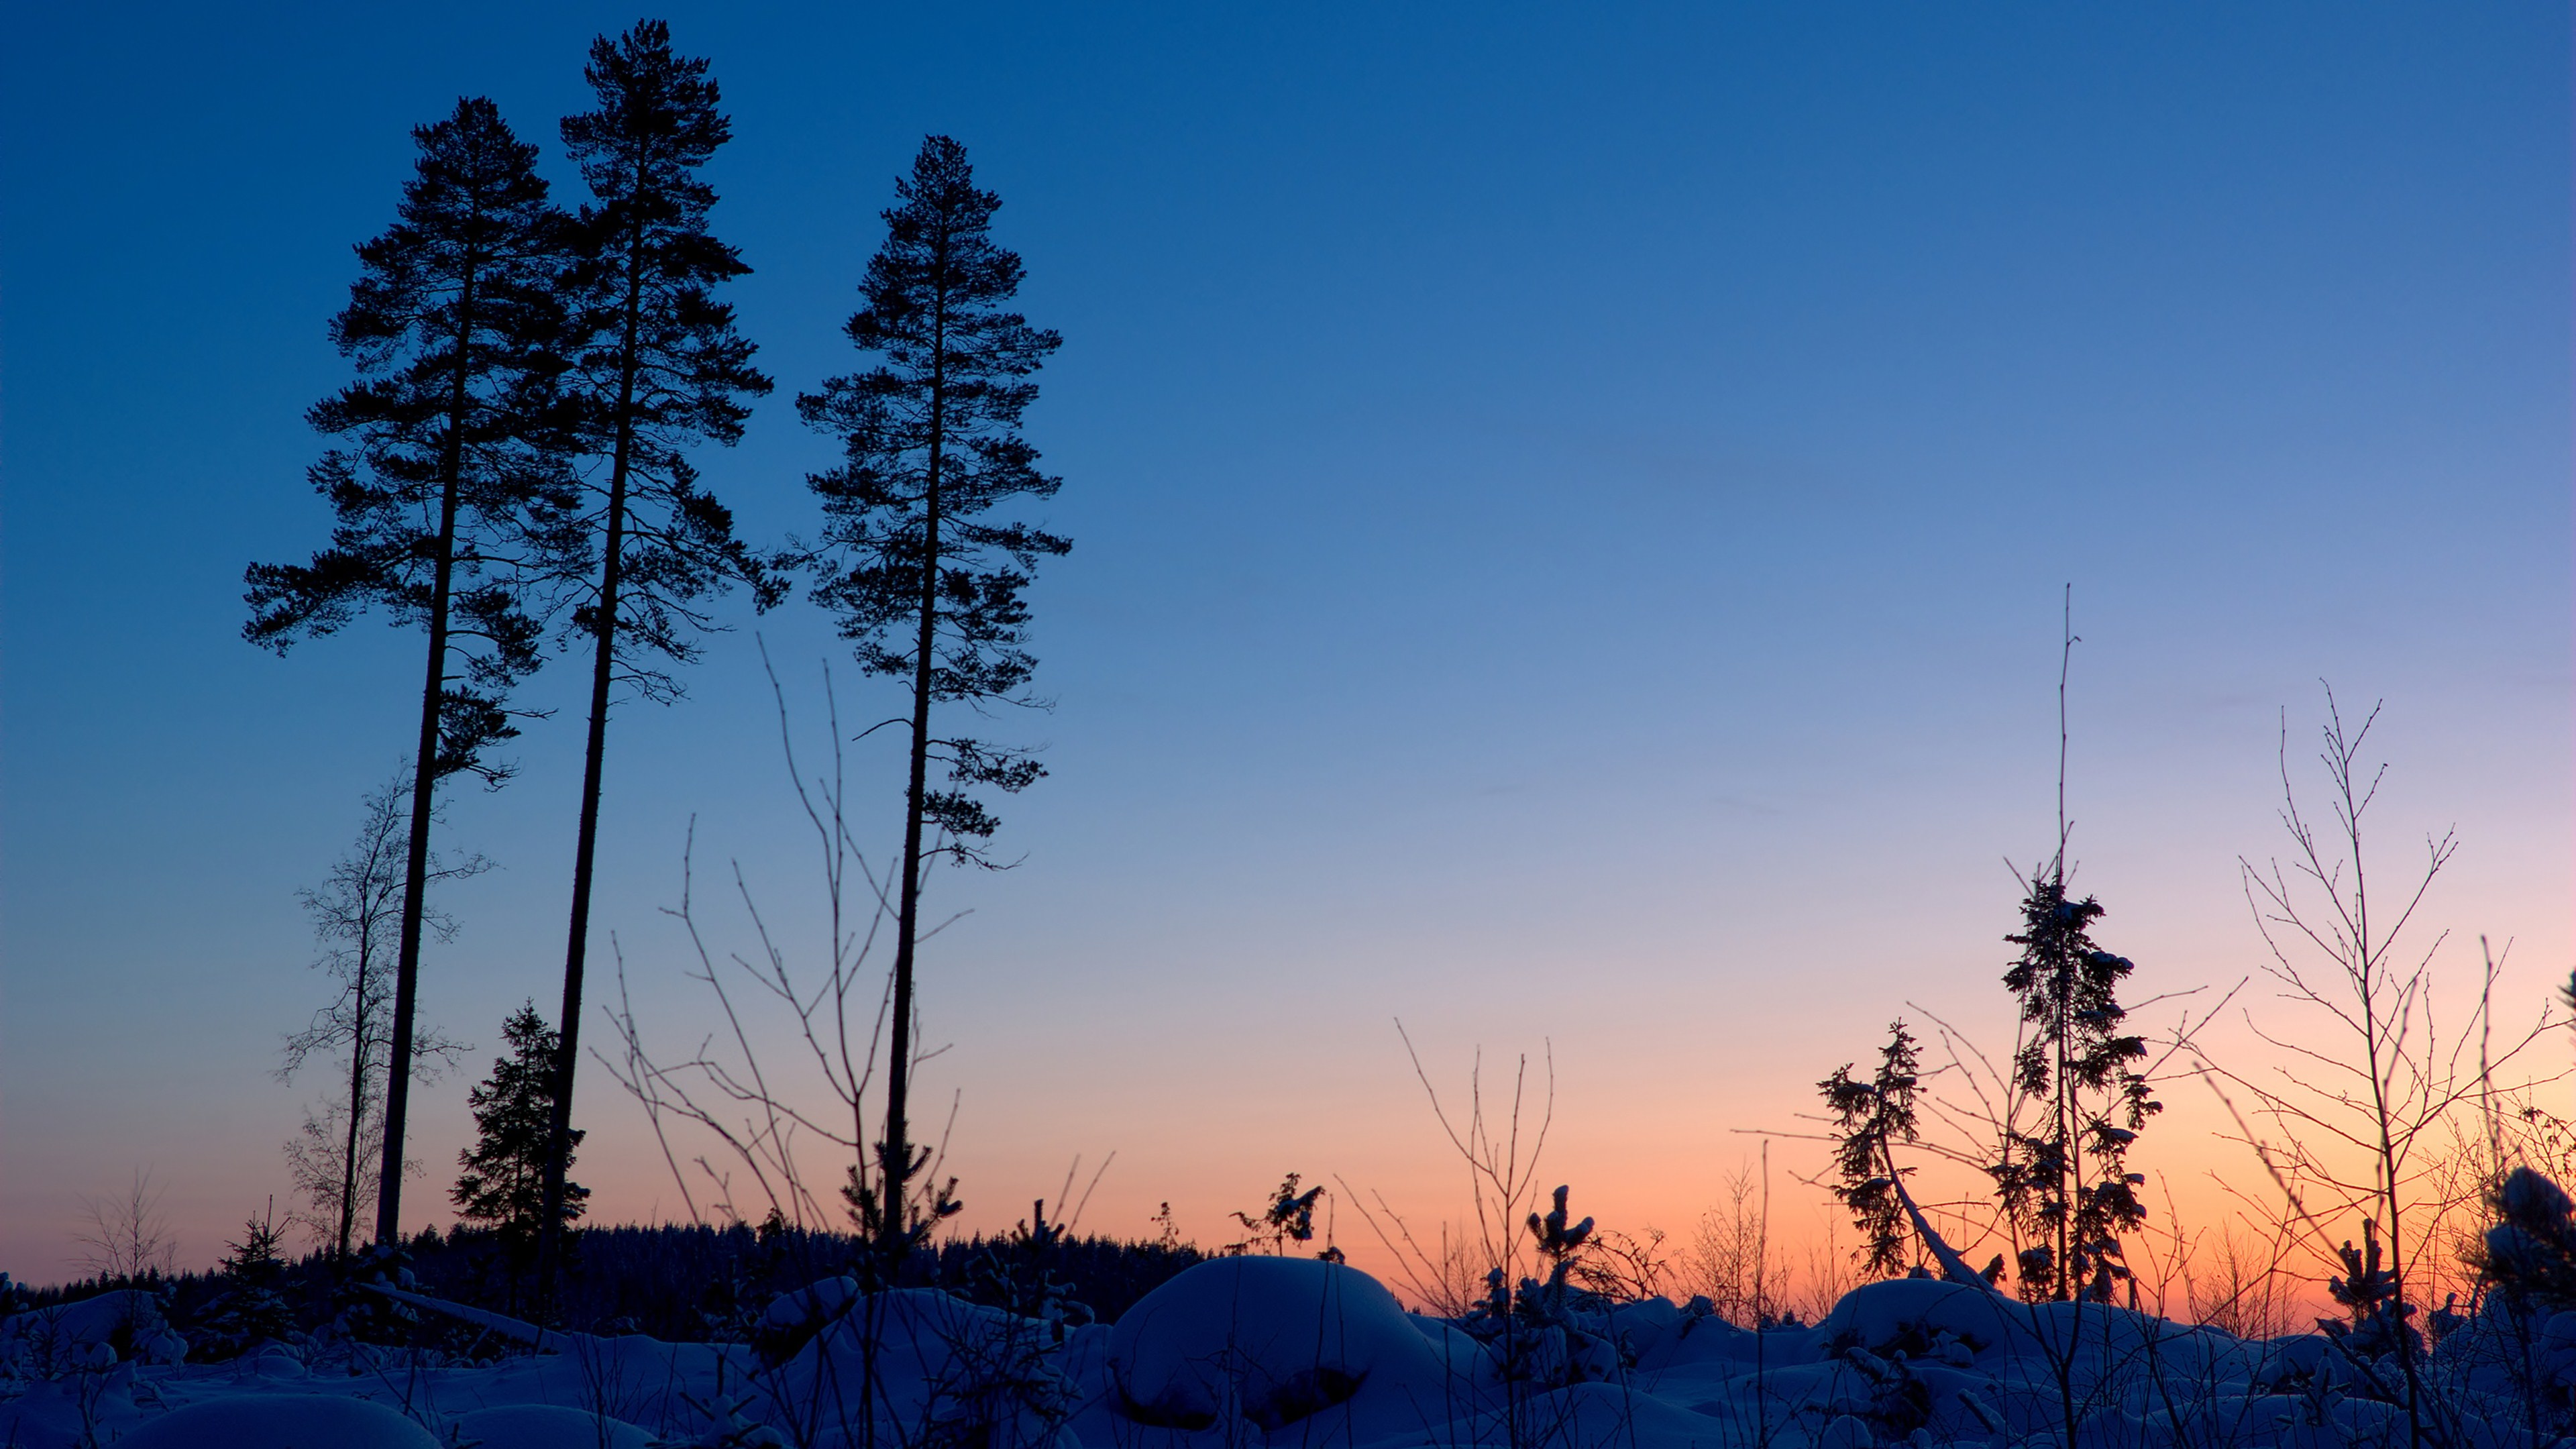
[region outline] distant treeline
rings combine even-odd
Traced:
[[[857,1235],[796,1229],[665,1225],[591,1228],[578,1231],[554,1316],[561,1327],[596,1333],[640,1333],[671,1341],[743,1338],[774,1296],[851,1270],[869,1249]],[[1102,1322],[1113,1321],[1146,1292],[1210,1255],[1188,1244],[1068,1236],[1051,1245],[1047,1269]],[[404,1242],[409,1267],[423,1293],[505,1313],[525,1312],[528,1285],[495,1231],[461,1227],[445,1234],[430,1229]],[[126,1279],[92,1278],[48,1288],[22,1290],[13,1308],[43,1308],[134,1286],[163,1294],[171,1322],[183,1332],[209,1316],[228,1287],[224,1273],[209,1271]],[[940,1288],[971,1301],[988,1301],[992,1285],[975,1268],[988,1256],[1022,1251],[1012,1238],[974,1236],[918,1249],[905,1281]],[[317,1252],[290,1265],[281,1289],[301,1329],[309,1331],[333,1320],[346,1298],[332,1256]]]

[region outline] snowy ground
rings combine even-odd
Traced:
[[[1146,1296],[1114,1326],[1066,1326],[919,1290],[862,1296],[848,1280],[828,1280],[771,1306],[762,1347],[564,1335],[490,1366],[448,1367],[342,1340],[270,1348],[230,1364],[188,1364],[146,1295],[119,1295],[0,1321],[0,1445],[215,1449],[643,1449],[647,1446],[880,1445],[916,1449],[1250,1449],[1254,1446],[1495,1446],[1499,1449],[1863,1449],[1871,1444],[2056,1449],[2072,1421],[2077,1449],[2330,1449],[2420,1443],[2455,1449],[2566,1449],[2558,1437],[2576,1370],[2576,1312],[2525,1325],[2491,1314],[2453,1329],[2421,1366],[2411,1422],[2403,1364],[2317,1335],[2253,1342],[2107,1306],[2024,1305],[1978,1288],[1918,1279],[1863,1286],[1813,1328],[1751,1333],[1665,1301],[1453,1322],[1411,1315],[1364,1272],[1314,1260],[1252,1257],[1204,1262]]]

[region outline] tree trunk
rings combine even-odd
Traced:
[[[373,927],[367,913],[373,909],[369,895],[360,896],[359,954],[354,993],[349,1121],[344,1150],[336,1248],[340,1259],[348,1258],[353,1227],[357,1165],[363,1117],[369,1024],[366,1009],[369,973],[373,951]]]
[[[477,259],[469,252],[461,283],[455,361],[442,470],[440,524],[435,556],[421,717],[416,749],[403,904],[400,925],[392,1043],[388,1063],[388,1090],[375,1241],[398,1243],[404,1149],[431,822],[433,813],[456,527],[463,462],[463,437],[471,406],[469,388]]]
[[[890,1035],[887,1128],[880,1152],[882,1245],[889,1282],[900,1271],[908,1179],[913,1164],[907,1117],[918,912],[922,878],[922,843],[938,581],[941,474],[944,462],[945,238],[933,255],[940,281],[933,316],[930,436],[925,481],[925,530],[920,611],[916,641],[905,834]]]
[[[536,1268],[540,1295],[549,1289],[560,1257],[562,1212],[570,1151],[571,1117],[604,762],[605,732],[611,699],[627,505],[634,447],[634,397],[638,375],[643,235],[639,211],[629,242],[627,288],[621,334],[619,386],[600,593],[597,603],[590,709],[567,950],[542,1192]]]

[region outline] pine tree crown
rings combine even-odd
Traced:
[[[565,448],[573,425],[562,389],[564,315],[556,284],[562,219],[534,168],[536,149],[518,140],[489,99],[467,97],[445,119],[414,129],[419,155],[392,228],[356,248],[361,272],[329,333],[360,377],[307,411],[315,429],[340,440],[307,473],[336,515],[330,544],[302,565],[253,564],[245,573],[248,641],[282,652],[300,638],[333,633],[367,611],[383,610],[401,625],[426,625],[439,605],[435,580],[443,561],[450,574],[445,618],[456,658],[439,702],[437,774],[473,771],[495,784],[509,772],[487,758],[489,748],[516,735],[506,694],[538,664],[541,629],[526,600],[543,552],[535,519],[569,501]]]
[[[910,681],[921,666],[921,612],[932,610],[928,689],[934,701],[1045,706],[1026,691],[1038,664],[1028,646],[1027,590],[1040,559],[1069,553],[1071,541],[1028,521],[990,516],[1012,500],[1050,500],[1062,481],[1039,470],[1037,451],[1019,434],[1023,415],[1038,395],[1032,376],[1062,340],[1008,307],[1025,275],[1021,259],[990,237],[999,196],[976,186],[964,147],[948,136],[927,136],[884,219],[888,233],[861,281],[862,305],[844,327],[853,345],[882,359],[869,370],[833,378],[797,401],[808,425],[843,440],[842,465],[808,477],[826,516],[821,538],[801,551],[819,601],[834,609],[863,669]],[[969,843],[991,836],[998,822],[967,790],[981,785],[1016,793],[1046,773],[1028,753],[955,736],[934,742],[956,788],[932,793],[923,805],[960,861],[982,858]]]
[[[732,511],[703,488],[686,451],[702,441],[730,446],[741,438],[752,400],[773,390],[772,380],[751,364],[757,347],[739,332],[732,307],[715,299],[714,287],[751,271],[707,226],[717,195],[701,170],[732,133],[706,59],[676,55],[666,23],[646,20],[617,38],[596,37],[585,71],[598,105],[561,122],[561,136],[593,196],[566,226],[563,291],[570,300],[568,390],[578,406],[579,451],[594,459],[583,488],[546,519],[563,591],[567,638],[595,637],[611,508],[617,509],[622,561],[614,645],[625,682],[647,698],[669,699],[680,691],[668,664],[689,663],[698,652],[695,636],[719,627],[701,601],[744,584],[761,610],[783,599],[787,580],[777,563],[737,539]]]

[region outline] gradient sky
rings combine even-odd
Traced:
[[[1553,1052],[1559,1090],[1549,1176],[1613,1225],[1684,1229],[1730,1171],[1911,1000],[1999,1041],[2013,877],[2053,835],[2059,597],[2076,589],[2071,797],[2081,869],[2143,994],[2237,981],[2258,959],[2236,860],[2275,849],[2279,730],[2313,727],[2323,678],[2383,716],[2388,849],[2456,824],[2465,846],[2427,910],[2461,965],[2479,933],[2516,941],[2508,993],[2532,1012],[2570,961],[2569,21],[2565,7],[1581,7],[776,7],[670,9],[677,45],[712,58],[735,122],[715,224],[756,270],[732,295],[780,390],[704,471],[757,540],[811,526],[802,475],[831,455],[788,404],[854,358],[838,334],[897,174],[928,130],[965,141],[1029,270],[1026,312],[1066,336],[1027,430],[1067,483],[1048,517],[1077,543],[1035,591],[1051,779],[1002,811],[1010,874],[936,878],[936,908],[970,912],[924,952],[930,1100],[959,1099],[952,1160],[975,1225],[1007,1225],[1083,1156],[1117,1155],[1083,1226],[1138,1235],[1160,1201],[1203,1241],[1287,1170],[1346,1179],[1431,1222],[1464,1206],[1393,1021],[1455,1092],[1473,1055]],[[440,8],[11,6],[0,51],[0,1268],[41,1282],[69,1272],[79,1200],[150,1168],[193,1263],[285,1182],[278,1148],[324,1080],[273,1081],[277,1044],[324,995],[295,890],[318,881],[407,743],[418,638],[367,626],[273,659],[238,641],[243,564],[304,555],[326,534],[302,410],[347,375],[322,330],[409,171],[409,126],[487,93],[566,181],[553,123],[584,104],[582,49],[625,8],[471,4]],[[845,720],[891,708],[801,602],[716,639],[680,705],[625,707],[612,729],[601,903],[651,1032],[677,1047],[707,1029],[671,920],[692,820],[710,939],[749,949],[719,887],[735,861],[799,953],[810,951],[817,882],[754,639],[779,662],[806,749],[821,747],[820,664],[836,657]],[[509,1008],[557,994],[578,772],[579,669],[539,676],[517,784],[454,797],[447,839],[503,866],[445,897],[463,932],[424,966],[424,1015],[490,1053]],[[580,1105],[599,1219],[676,1216],[681,1206],[637,1111],[591,1070]],[[468,1124],[458,1077],[419,1101],[414,1220],[438,1220]],[[882,738],[849,752],[867,840],[896,841],[899,776]],[[2178,1175],[2219,1159],[2186,1120],[2140,1149]]]

